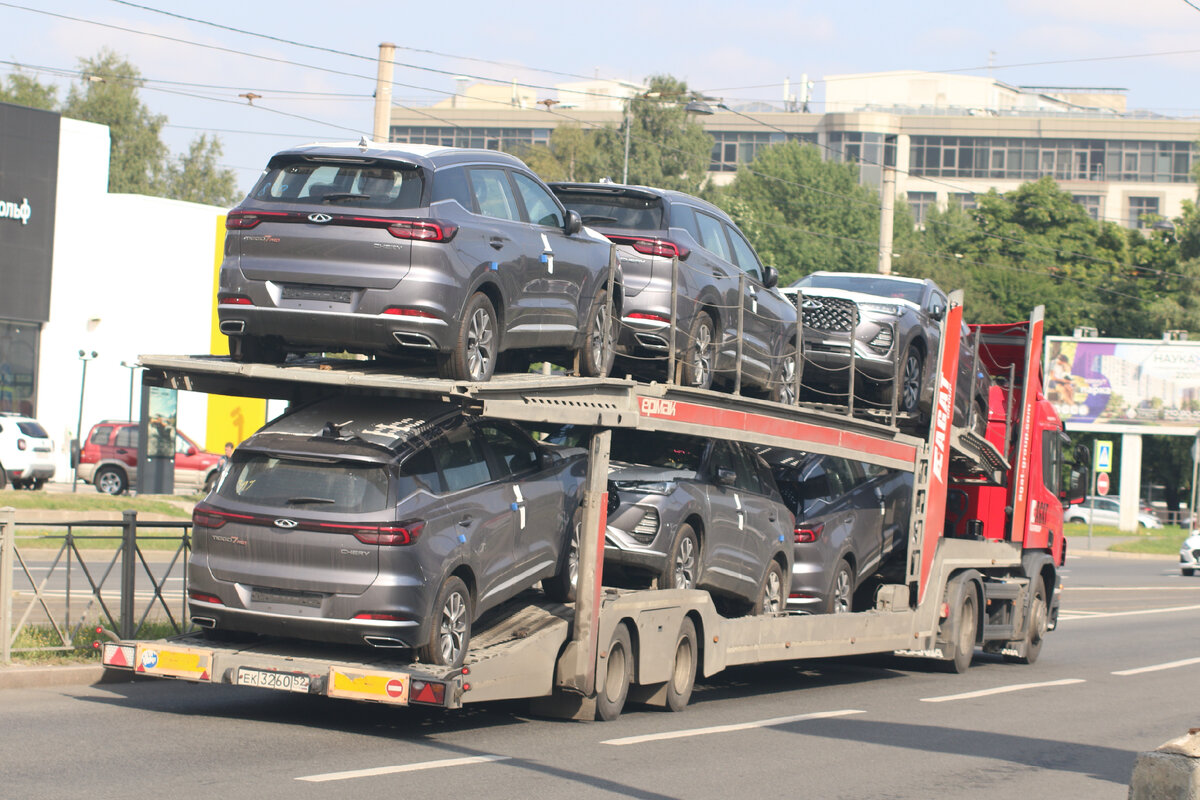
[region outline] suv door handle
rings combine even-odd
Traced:
[[[468,514],[462,517],[458,522],[458,525],[465,527],[469,527],[472,523],[473,525],[474,518],[472,515]]]
[[[489,242],[492,247],[496,249],[502,249],[509,239],[505,237],[494,236],[490,238]]]

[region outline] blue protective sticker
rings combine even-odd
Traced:
[[[540,259],[541,263],[547,263],[548,261],[548,254],[545,253],[541,254]]]
[[[459,534],[458,537],[458,541],[461,543],[466,543],[466,536],[463,534]]]
[[[512,511],[518,511],[519,509],[519,504],[516,502],[510,503],[510,507]]]
[[[490,271],[498,271],[499,266],[498,262],[493,261],[489,263],[489,267]]]

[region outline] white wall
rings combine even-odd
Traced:
[[[216,219],[224,208],[136,195],[107,194],[109,139],[107,127],[63,118],[61,128],[50,315],[42,331],[39,371],[38,418],[54,438],[59,452],[56,480],[69,480],[69,441],[74,437],[79,409],[81,366],[78,350],[97,351],[98,357],[88,364],[82,419],[82,436],[100,419],[128,419],[130,371],[120,365],[122,360],[133,363],[140,353],[208,353],[210,346]],[[179,427],[202,446],[205,433],[206,396],[182,391],[179,396]],[[134,380],[134,416],[138,414],[141,382]]]

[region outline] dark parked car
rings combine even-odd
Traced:
[[[793,516],[784,504],[766,463],[744,444],[708,440],[672,434],[650,434],[641,431],[617,430],[612,432],[608,522],[605,545],[605,563],[658,579],[659,588],[700,588],[753,606],[757,613],[783,611],[791,566],[790,542]]]
[[[788,607],[815,613],[836,613],[854,610],[854,593],[873,575],[890,563],[902,568],[904,559],[897,556],[906,551],[913,486],[913,474],[833,456],[772,451],[768,453],[782,497],[795,514],[794,559]]]
[[[193,550],[188,569],[191,619],[217,636],[238,632],[414,649],[421,661],[450,666],[460,664],[469,645],[472,622],[484,611],[543,580],[549,594],[564,600],[570,588],[566,546],[579,505],[586,464],[586,451],[539,444],[511,423],[470,419],[451,405],[425,401],[325,401],[293,411],[268,424],[235,451],[214,492],[195,508]]]
[[[586,229],[519,159],[496,151],[364,142],[360,144],[315,144],[276,153],[248,197],[229,214],[218,301],[220,330],[228,335],[235,360],[280,362],[288,352],[351,351],[435,362],[442,377],[486,381],[506,353],[520,372],[535,357],[567,364],[578,354],[581,373],[603,377],[611,366],[613,326],[607,296],[611,243]],[[620,310],[619,287],[613,300]]]
[[[932,404],[936,371],[935,360],[940,340],[940,327],[948,308],[948,298],[932,280],[866,273],[821,272],[811,273],[788,288],[788,293],[803,292],[803,380],[806,387],[815,386],[818,394],[845,393],[850,359],[850,331],[857,306],[858,322],[854,338],[855,367],[858,375],[867,379],[869,394],[877,405],[890,406],[896,381],[897,364],[901,370],[900,393],[896,400],[897,411],[927,420]],[[981,431],[986,427],[990,379],[981,368],[972,383],[974,361],[974,338],[963,323],[957,382],[955,424],[966,425],[970,413],[973,382],[976,427]]]
[[[672,330],[672,264],[678,257],[677,322],[674,329],[677,357],[683,365],[682,382],[703,388],[733,383],[739,337],[743,344],[742,364],[743,382],[787,403],[794,397],[796,312],[794,304],[777,290],[778,272],[762,265],[750,244],[727,215],[711,204],[682,193],[638,186],[606,184],[550,183],[551,188],[566,207],[580,214],[584,222],[617,243],[625,294],[621,311],[618,351],[629,359],[621,368],[663,376]],[[738,330],[738,308],[744,309],[743,332]],[[739,277],[746,278],[744,294],[739,293]]]

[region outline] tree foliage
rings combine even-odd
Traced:
[[[188,153],[167,163],[164,179],[164,194],[169,197],[192,202],[226,206],[231,205],[236,201],[237,193],[234,173],[230,170],[220,168],[217,163],[223,149],[217,138],[202,134],[191,142]]]
[[[0,84],[0,101],[44,110],[55,110],[57,103],[57,89],[54,85],[43,84],[34,77],[17,68],[14,72],[9,74],[3,84]]]

